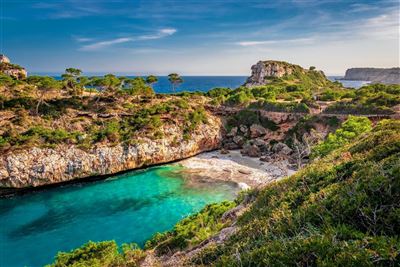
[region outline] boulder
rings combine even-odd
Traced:
[[[239,126],[240,131],[245,135],[249,134],[248,133],[248,127],[247,126],[242,124],[242,125]]]
[[[224,148],[223,147],[220,151],[220,154],[229,154],[229,151]]]
[[[259,157],[261,156],[261,152],[259,148],[258,147],[254,145],[246,144],[241,151],[241,152],[243,155],[247,155],[251,157]]]
[[[288,154],[292,153],[292,149],[287,146],[286,144],[279,142],[277,143],[272,147],[272,151],[278,153],[286,155],[290,155]]]
[[[224,143],[223,148],[227,150],[233,150],[241,148],[235,143],[233,142],[226,142],[228,143]]]
[[[232,137],[236,136],[238,131],[238,127],[233,127],[227,135],[227,137]]]
[[[245,141],[243,137],[241,136],[236,136],[233,138],[233,142],[239,146],[241,147],[241,145],[242,147]]]
[[[258,124],[252,124],[250,127],[250,137],[253,138],[257,138],[263,136],[267,133],[266,129],[262,126]]]

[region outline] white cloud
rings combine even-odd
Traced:
[[[280,44],[288,43],[295,44],[308,44],[313,43],[314,39],[312,38],[298,38],[294,39],[289,39],[277,40],[273,40],[253,41],[244,41],[238,42],[235,44],[246,47],[249,46],[259,46],[263,45]]]
[[[134,40],[131,38],[118,38],[116,39],[98,42],[87,45],[82,46],[80,49],[80,50],[85,51],[90,51],[97,50],[111,46],[115,44],[125,43]]]
[[[151,40],[160,39],[165,37],[170,36],[177,32],[177,30],[173,28],[166,28],[158,30],[156,33],[149,35],[144,35],[136,37],[128,37],[112,39],[112,40],[101,41],[81,46],[79,50],[84,51],[93,51],[102,49],[113,45],[118,44],[136,41],[140,41]],[[92,40],[91,38],[75,38],[77,42],[88,42]]]
[[[151,40],[163,38],[168,36],[172,35],[177,32],[177,30],[173,28],[165,28],[160,30],[154,34],[150,35],[143,35],[138,37],[138,40]]]

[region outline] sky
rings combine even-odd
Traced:
[[[128,0],[0,0],[0,32],[0,53],[6,54],[13,62],[26,67],[29,72],[48,72],[61,73],[65,68],[72,67],[80,68],[86,73],[110,73],[138,75],[156,74],[163,75],[174,72],[184,75],[250,75],[251,66],[260,60],[283,60],[306,67],[315,66],[329,75],[342,75],[349,67],[399,67],[399,18],[400,0],[280,0],[248,1],[230,0],[182,0],[176,1]]]

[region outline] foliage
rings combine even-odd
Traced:
[[[336,149],[348,143],[358,137],[362,134],[368,132],[372,129],[372,124],[370,120],[365,117],[361,117],[349,116],[349,118],[342,124],[340,128],[335,131],[335,133],[330,133],[324,141],[314,147],[312,153],[312,157],[319,157],[324,156]]]
[[[279,128],[275,122],[265,117],[261,116],[260,116],[259,112],[255,111],[249,110],[244,109],[229,117],[228,122],[228,127],[233,127],[243,125],[245,125],[249,127],[253,124],[258,124],[272,131],[276,131]]]
[[[230,95],[227,99],[226,102],[228,105],[234,105],[247,106],[253,98],[250,92],[249,91],[241,90],[235,93]]]
[[[250,210],[240,217],[238,224],[239,230],[229,239],[222,244],[211,246],[193,259],[191,263],[207,266],[398,266],[400,254],[400,208],[398,204],[400,200],[400,122],[395,120],[383,120],[373,130],[355,140],[353,144],[344,146],[308,166],[293,176],[270,184],[260,192]]]
[[[343,100],[334,104],[334,105],[328,107],[325,111],[327,113],[336,113],[369,114],[389,114],[393,113],[392,107],[396,105],[400,104],[400,85],[393,85],[373,84],[371,85],[363,86],[362,88],[358,89],[354,95],[343,95],[343,98],[348,97],[352,97],[351,101]]]
[[[267,111],[282,112],[292,112],[305,113],[309,113],[310,111],[309,107],[304,103],[290,102],[278,102],[266,101],[260,100],[260,101],[253,103],[248,107],[251,108],[259,108],[263,109]]]
[[[182,78],[179,74],[175,73],[172,73],[168,75],[168,79],[171,83],[173,87],[173,92],[175,92],[175,88],[177,84],[178,85],[182,83],[183,83],[183,79]]]
[[[194,246],[200,243],[226,226],[226,222],[219,221],[223,214],[235,206],[234,202],[225,201],[221,203],[208,205],[199,212],[194,215],[188,217],[177,223],[172,231],[163,233],[158,233],[153,236],[153,238],[146,242],[146,249],[155,248],[158,254],[165,253],[188,247]]]
[[[54,263],[45,266],[48,267],[94,267],[129,266],[138,266],[140,261],[144,258],[145,254],[140,250],[136,244],[123,244],[121,248],[122,252],[121,253],[115,241],[94,242],[90,241],[89,242],[80,247],[69,252],[60,252],[56,255]]]
[[[152,85],[157,82],[158,82],[158,78],[157,77],[153,75],[150,75],[146,77],[146,83],[150,85]]]
[[[140,77],[135,77],[137,78],[130,79],[124,82],[128,85],[128,87],[127,92],[132,95],[137,95],[141,96],[150,97],[154,96],[155,93],[154,93],[153,89],[149,86],[146,84],[152,84],[148,82],[150,81],[145,81],[144,79]],[[152,80],[153,81],[152,83],[156,82]],[[150,77],[149,75],[148,79]]]

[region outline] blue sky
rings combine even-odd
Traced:
[[[1,52],[9,56],[14,62],[24,66],[31,72],[60,72],[69,67],[77,67],[87,72],[109,72],[139,75],[152,73],[160,75],[176,72],[186,75],[248,75],[252,64],[260,60],[273,59],[289,61],[306,67],[313,65],[329,74],[343,74],[348,67],[391,67],[399,65],[399,0],[357,0],[295,0],[253,1],[225,0],[189,1],[83,0],[1,0]]]

